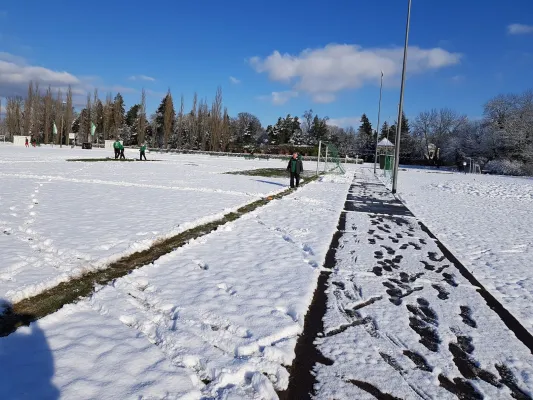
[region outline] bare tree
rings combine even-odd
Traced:
[[[198,144],[200,150],[208,150],[208,141],[210,136],[209,117],[209,109],[206,102],[203,98],[199,103],[197,120]]]
[[[223,151],[227,151],[227,149],[231,139],[231,120],[228,113],[227,107],[225,107],[222,119],[221,132],[221,146],[220,150]]]
[[[178,113],[177,120],[176,135],[177,133],[176,143],[178,148],[183,146],[184,140],[184,97],[182,93],[180,101],[180,109]]]
[[[420,113],[414,122],[412,131],[414,136],[418,138],[423,144],[425,156],[429,156],[433,144],[438,149],[445,147],[449,139],[459,131],[467,122],[466,116],[461,115],[450,109],[444,108],[439,110],[434,109]]]
[[[73,107],[73,95],[71,86],[69,84],[67,91],[64,118],[65,129],[67,141],[68,144],[68,140],[69,134],[72,130],[72,125],[74,120]]]
[[[58,144],[62,145],[63,132],[64,126],[63,128],[64,114],[63,99],[61,89],[58,89],[57,93],[56,102],[55,124],[57,129],[57,135],[56,140]]]
[[[188,139],[189,147],[193,149],[196,145],[198,140],[198,124],[197,122],[198,118],[197,107],[198,97],[196,91],[194,94],[192,108],[190,113],[189,124],[189,135]]]
[[[23,118],[24,116],[23,125],[23,135],[28,136],[32,134],[31,130],[32,118],[32,111],[34,94],[33,81],[29,81],[28,88],[27,96],[24,102],[24,107]]]
[[[6,112],[5,123],[10,137],[23,134],[23,99],[20,97],[8,97],[6,107]]]
[[[113,94],[109,93],[106,96],[106,100],[104,108],[103,122],[104,136],[104,140],[108,140],[110,136],[109,135],[109,134],[111,130],[113,117],[113,108],[112,95]]]
[[[44,138],[44,144],[48,144],[50,140],[50,134],[52,114],[52,102],[53,104],[52,91],[51,86],[49,86],[46,93],[44,101],[44,124],[43,128]]]
[[[210,151],[220,151],[221,141],[222,115],[222,91],[221,87],[218,87],[211,109],[210,118],[211,135],[210,146]]]

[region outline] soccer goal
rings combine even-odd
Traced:
[[[340,157],[338,149],[333,144],[325,142],[320,141],[318,149],[317,168],[317,175],[320,173],[333,173],[344,174],[345,170],[342,164],[342,160]]]

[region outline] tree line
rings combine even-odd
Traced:
[[[267,148],[274,151],[286,152],[298,147],[306,147],[310,155],[320,140],[336,144],[341,154],[358,155],[368,161],[373,161],[377,141],[386,138],[395,144],[397,133],[397,122],[385,122],[375,130],[366,114],[362,114],[359,127],[340,127],[330,124],[328,117],[322,117],[307,109],[301,116],[285,115],[273,124],[263,127],[258,117],[248,112],[241,112],[232,118],[223,104],[222,90],[218,88],[211,103],[194,94],[191,108],[185,111],[185,100],[182,94],[177,110],[171,90],[165,94],[154,114],[146,115],[146,92],[142,90],[140,101],[127,110],[122,94],[108,95],[101,101],[97,90],[87,96],[85,106],[78,112],[73,105],[73,93],[70,87],[65,91],[40,88],[38,83],[30,82],[26,97],[7,97],[4,116],[0,123],[0,133],[9,138],[14,135],[33,136],[41,143],[58,143],[71,132],[76,133],[78,142],[93,142],[119,138],[127,145],[147,144],[157,148],[176,148],[207,151],[256,151]],[[500,173],[521,174],[533,174],[533,90],[518,94],[499,95],[486,102],[482,119],[470,120],[464,115],[448,108],[425,110],[410,120],[403,114],[401,128],[401,162],[413,164],[460,165],[466,158],[473,158],[484,168]]]

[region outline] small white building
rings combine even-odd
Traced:
[[[18,146],[25,146],[26,139],[28,140],[28,144],[30,142],[31,138],[31,136],[29,135],[27,136],[15,135],[13,137],[13,145]]]

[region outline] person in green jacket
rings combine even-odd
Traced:
[[[119,140],[120,139],[116,139],[114,143],[113,142],[113,146],[115,154],[115,159],[118,159],[120,155],[120,148],[121,144]]]
[[[120,159],[125,159],[124,150],[124,146],[119,142]]]
[[[144,156],[144,160],[147,160],[146,157],[145,153],[146,149],[146,144],[143,143],[140,148],[140,160],[141,162]]]
[[[295,152],[292,157],[289,161],[287,168],[290,174],[290,187],[292,188],[299,187],[300,175],[303,171],[303,166],[302,157]]]

